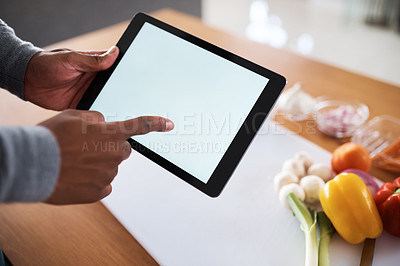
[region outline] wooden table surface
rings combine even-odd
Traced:
[[[58,207],[45,204],[0,204],[0,246],[14,265],[132,265],[152,265],[157,264],[154,260],[112,215],[101,203]],[[276,49],[249,41],[205,25],[197,18],[172,10],[166,9],[151,14],[157,18],[279,73],[287,78],[289,88],[297,81],[302,82],[308,92],[313,96],[328,95],[339,95],[355,98],[367,104],[370,109],[370,118],[385,114],[400,116],[400,88],[392,85],[305,58],[287,51]],[[0,89],[0,125],[33,125],[55,114],[55,112],[45,110],[20,100]],[[52,45],[47,49],[65,47],[80,50],[88,50],[106,49],[117,42],[129,22],[124,22],[119,24]],[[318,131],[313,120],[298,122],[288,121],[278,115],[275,120],[309,140],[330,151],[345,141],[328,137]],[[382,180],[392,180],[396,175],[374,168],[371,172]]]

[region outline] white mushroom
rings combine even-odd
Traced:
[[[282,167],[282,171],[286,171],[291,172],[297,176],[298,178],[302,178],[305,174],[305,169],[302,161],[297,160],[293,159],[289,159],[284,162]]]
[[[304,166],[306,171],[313,163],[313,161],[311,157],[307,152],[303,151],[298,153],[294,156],[294,159],[302,162]]]
[[[274,187],[276,191],[278,191],[285,185],[292,183],[298,183],[299,179],[296,175],[290,172],[284,171],[279,173],[274,177]]]
[[[305,202],[309,204],[314,204],[319,202],[319,194],[325,184],[324,180],[318,176],[314,175],[307,175],[300,180],[300,185],[303,190],[304,190],[305,194]]]
[[[300,185],[293,183],[289,184],[288,184],[282,187],[279,192],[279,199],[281,203],[285,206],[289,208],[289,206],[286,198],[289,193],[293,192],[297,198],[301,200],[302,201],[304,201],[305,197],[305,193],[303,189],[300,186]]]
[[[310,166],[307,172],[308,175],[315,175],[321,177],[325,182],[329,181],[333,177],[331,168],[329,166],[322,164],[314,164]]]

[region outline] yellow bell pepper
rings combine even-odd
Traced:
[[[326,214],[331,221],[337,232],[341,235],[343,239],[352,244],[357,244],[362,242],[367,238],[377,238],[382,232],[383,225],[375,203],[370,191],[363,181],[357,175],[350,173],[343,173],[338,175],[332,180],[326,183],[319,195],[321,204]]]

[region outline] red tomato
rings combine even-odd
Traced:
[[[342,145],[335,149],[333,153],[331,162],[332,170],[338,173],[350,168],[357,169],[367,172],[371,169],[371,159],[367,150],[362,146],[355,143],[349,142]]]

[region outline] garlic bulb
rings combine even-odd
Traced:
[[[302,84],[297,82],[294,86],[289,89],[284,93],[283,93],[278,102],[279,108],[285,112],[306,115],[312,112],[315,103],[314,98],[307,93],[302,90]]]

